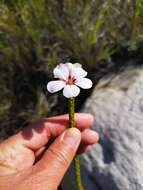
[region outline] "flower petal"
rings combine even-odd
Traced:
[[[59,91],[66,86],[65,82],[63,81],[58,80],[56,81],[52,81],[47,84],[47,90],[52,93],[54,93],[58,91]]]
[[[67,66],[69,73],[70,76],[75,78],[79,78],[84,77],[87,75],[87,72],[83,69],[79,63],[77,63],[73,64],[69,62],[69,63],[64,64]]]
[[[75,66],[73,67],[80,68],[83,66],[79,63],[74,63],[73,65]]]
[[[72,76],[72,74],[74,67],[72,63],[69,62],[64,65],[67,67],[68,71],[68,77],[71,76]]]
[[[67,66],[69,70],[71,70],[75,67],[74,66],[72,63],[68,62],[65,64],[66,68]]]
[[[84,89],[88,89],[91,88],[93,84],[91,80],[87,78],[80,78],[76,80],[75,84],[80,87]]]
[[[53,74],[54,72],[54,77],[57,78],[65,80],[68,78],[69,74],[68,68],[64,65],[66,64],[61,64],[59,65],[54,69]]]
[[[87,72],[82,68],[80,67],[76,67],[75,69],[74,67],[72,74],[75,79],[82,78],[86,76],[87,76]]]
[[[79,92],[80,94],[80,89],[75,85],[67,85],[64,87],[63,94],[66,98],[69,98],[78,96]]]

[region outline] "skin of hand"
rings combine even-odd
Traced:
[[[90,129],[89,128],[93,123],[93,119],[92,115],[80,113],[81,114],[75,114],[75,118],[76,128],[66,129],[68,125],[68,115],[65,115],[42,119],[42,120],[32,125],[27,127],[22,131],[15,135],[4,141],[0,145],[0,190],[56,190],[58,187],[64,175],[72,161],[75,154],[76,154],[77,150],[81,153],[86,151],[93,144],[97,143],[98,139],[99,139],[98,134]]]

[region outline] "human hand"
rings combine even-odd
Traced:
[[[75,120],[77,129],[75,128],[70,129],[66,129],[68,125],[68,116],[66,115],[43,119],[37,123],[27,127],[22,131],[15,135],[4,141],[0,145],[0,190],[56,190],[69,166],[78,148],[79,153],[86,151],[90,146],[98,141],[98,134],[88,128],[93,124],[93,119],[92,115],[88,114],[76,114]]]

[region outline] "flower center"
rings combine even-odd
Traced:
[[[69,76],[68,81],[67,79],[66,84],[71,85],[73,85],[75,83],[76,79],[73,77]]]

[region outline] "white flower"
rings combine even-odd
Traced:
[[[51,81],[47,84],[47,88],[49,92],[54,93],[63,89],[63,95],[68,98],[75,97],[79,95],[80,91],[80,87],[84,89],[88,89],[92,87],[92,82],[90,79],[86,78],[87,72],[83,69],[79,63],[71,64],[73,63],[64,63],[66,64],[61,64],[57,65],[55,69],[53,70],[54,76],[54,78],[58,78],[60,80]]]

